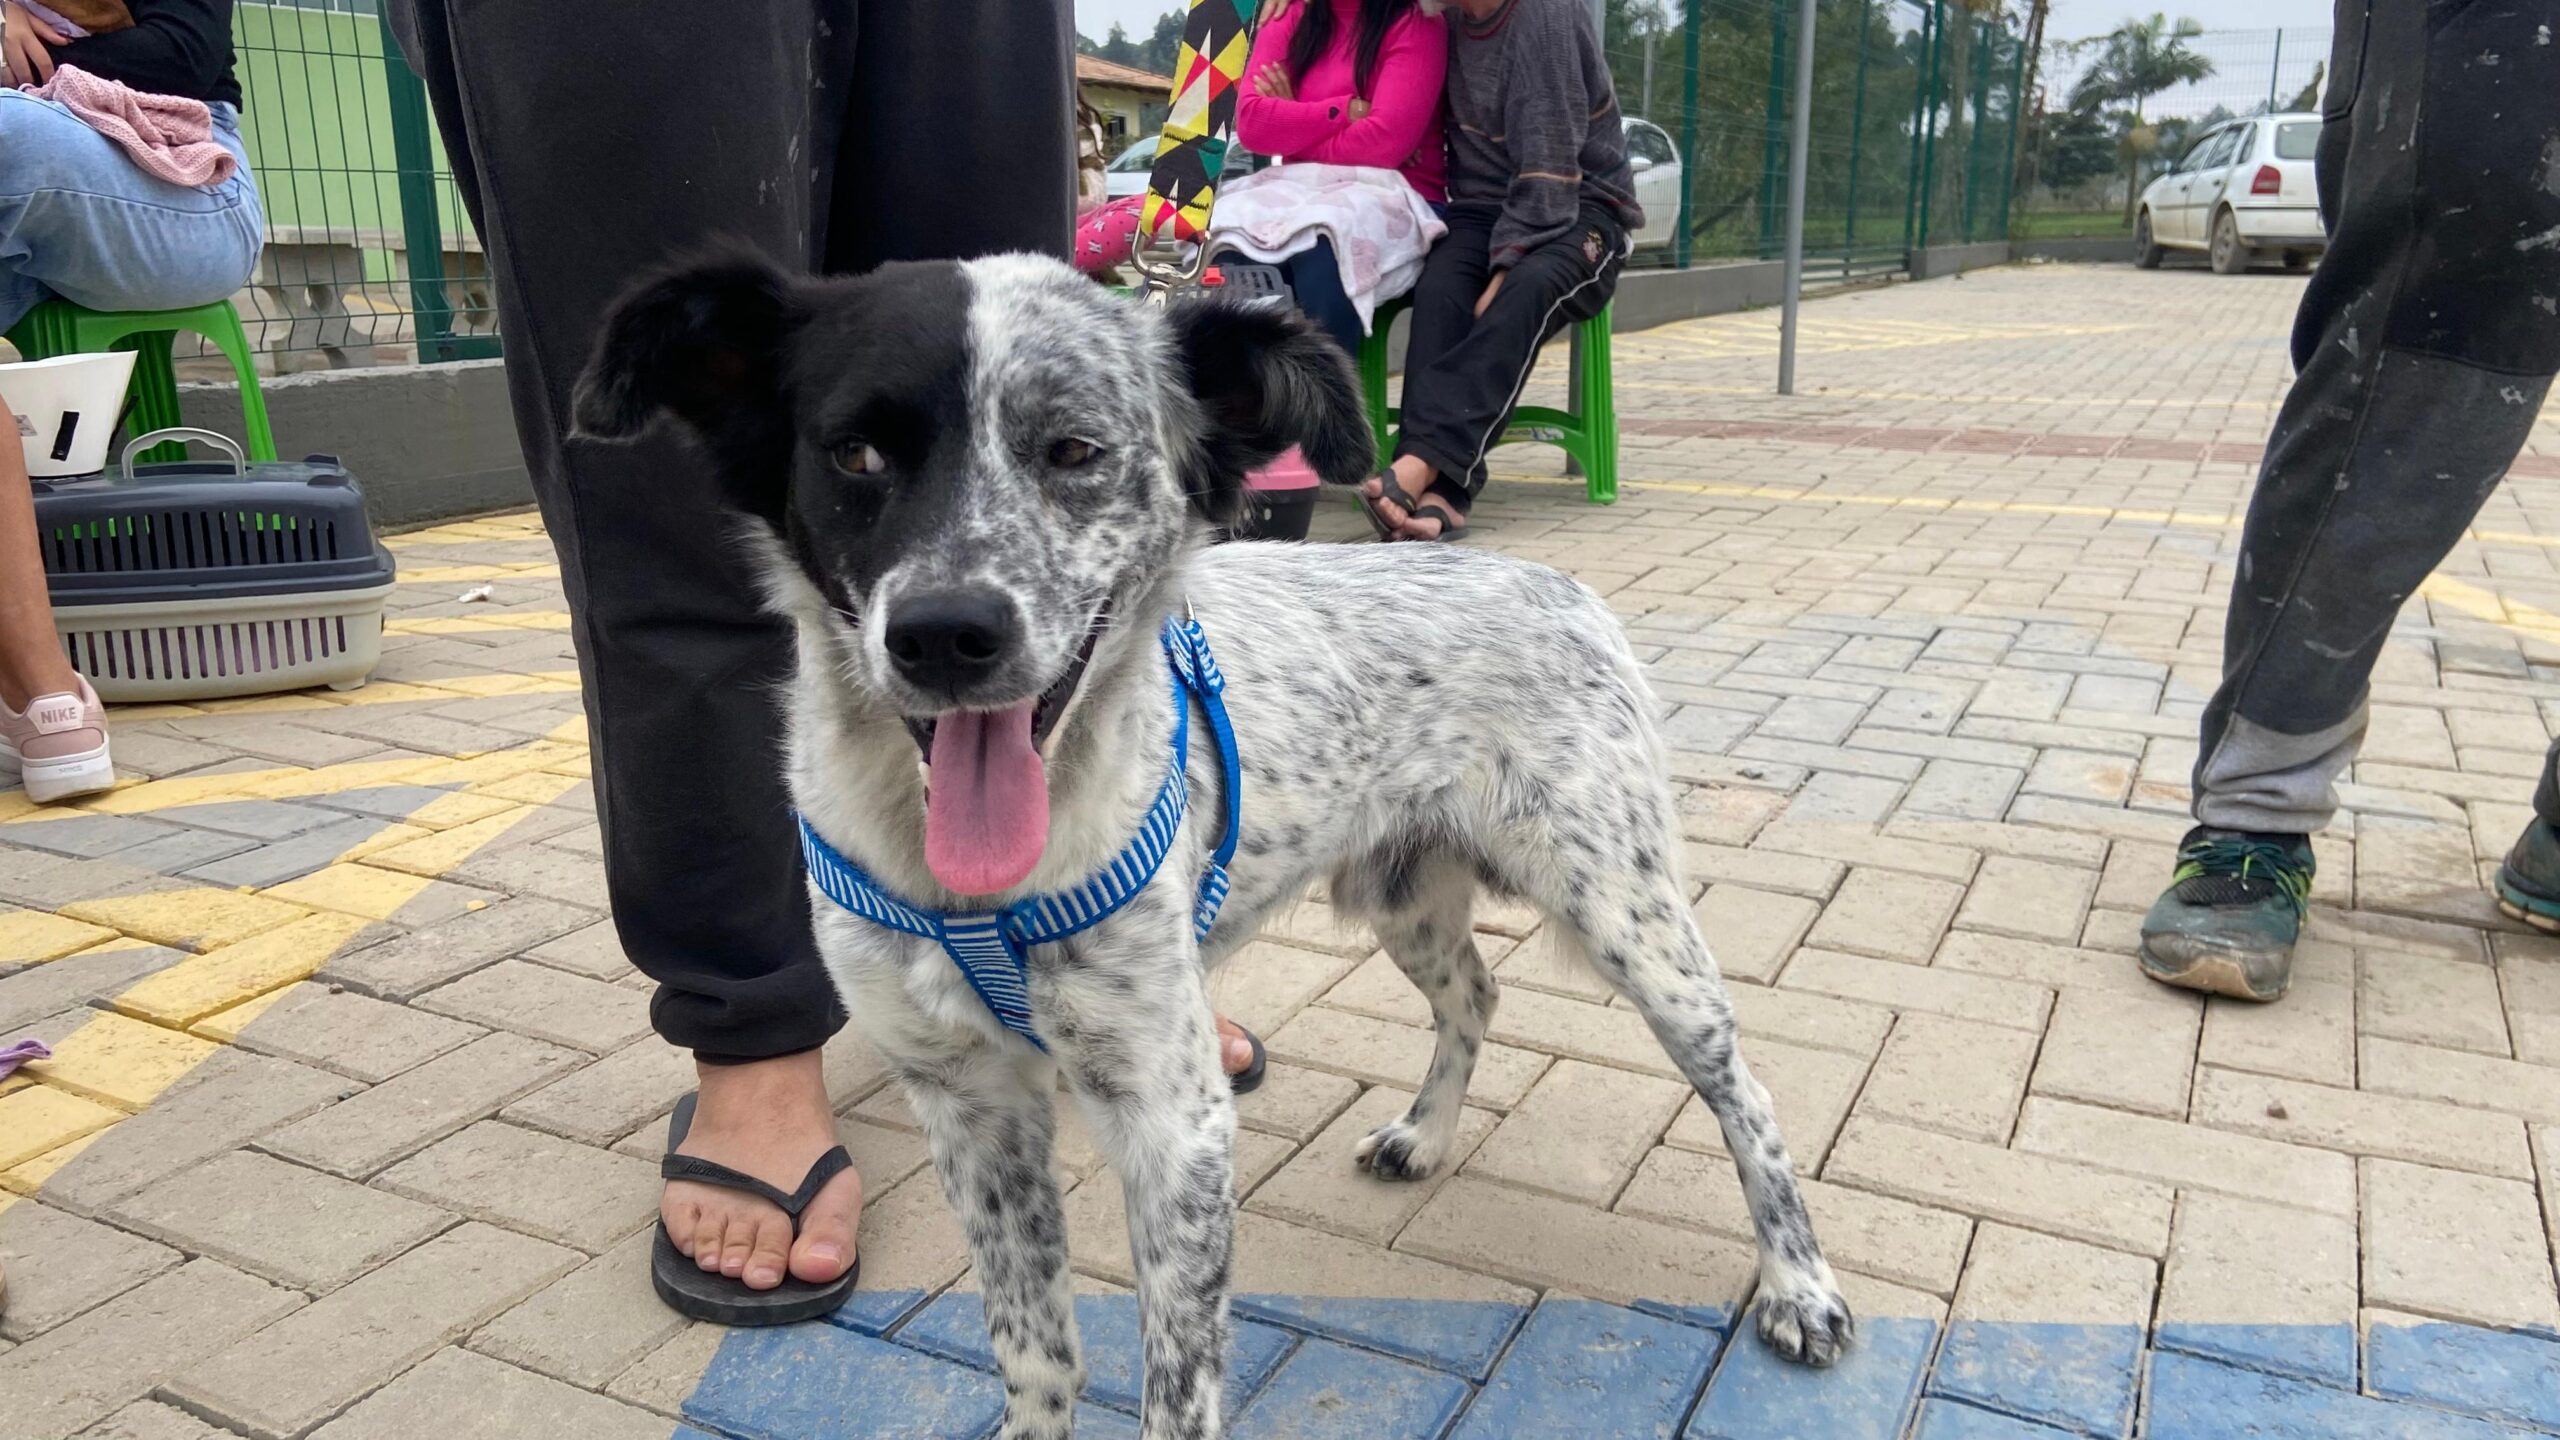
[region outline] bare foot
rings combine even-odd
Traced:
[[[1373,476],[1363,482],[1363,493],[1375,511],[1389,523],[1397,540],[1429,541],[1440,537],[1444,525],[1436,514],[1415,514],[1398,496],[1389,494],[1380,476]],[[1397,456],[1390,468],[1398,491],[1420,503],[1438,478],[1436,469],[1416,456]],[[1436,508],[1457,517],[1450,529],[1465,529],[1464,516],[1442,495],[1435,500]]]
[[[1252,1046],[1243,1029],[1221,1015],[1217,1020],[1221,1044],[1221,1060],[1224,1071],[1231,1077],[1240,1074],[1250,1066],[1252,1059]]]
[[[808,1207],[795,1243],[789,1219],[772,1203],[740,1190],[686,1181],[669,1181],[662,1195],[662,1217],[674,1244],[704,1269],[740,1279],[752,1290],[772,1289],[788,1274],[806,1283],[827,1283],[843,1274],[856,1255],[856,1231],[863,1195],[860,1176],[849,1169],[829,1182]],[[679,1152],[718,1163],[792,1191],[816,1160],[837,1142],[818,1050],[746,1064],[698,1066],[699,1094],[695,1118]]]

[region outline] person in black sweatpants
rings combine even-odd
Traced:
[[[2368,682],[2397,613],[2458,541],[2526,443],[2560,362],[2560,6],[2551,0],[2340,0],[2316,165],[2329,247],[2302,300],[2292,339],[2298,378],[2279,412],[2248,511],[2226,626],[2223,681],[2204,712],[2193,782],[2194,817],[2171,885],[2145,917],[2139,962],[2163,983],[2267,1002],[2284,993],[2314,871],[2310,838],[2337,810],[2333,785],[2365,735]],[[2501,907],[2548,930],[2560,926],[2560,749],[2554,749],[2535,795],[2536,814],[2495,881]]]
[[[1390,467],[1363,484],[1366,506],[1382,540],[1453,539],[1486,479],[1485,460],[1525,386],[1540,347],[1567,324],[1590,318],[1608,304],[1628,251],[1630,228],[1642,223],[1611,78],[1585,0],[1461,0],[1449,8],[1449,232],[1430,252],[1414,293],[1397,438]]]
[[[660,0],[548,0],[519,4],[392,0],[394,32],[426,81],[457,183],[489,257],[520,441],[561,567],[582,668],[610,902],[625,951],[657,983],[652,1024],[699,1061],[700,1099],[682,1151],[790,1188],[836,1140],[817,1049],[846,1019],[816,955],[795,829],[782,782],[779,686],[794,665],[791,629],[760,606],[708,469],[666,435],[626,446],[569,434],[569,396],[609,303],[642,273],[720,239],[745,244],[794,269],[846,273],[901,259],[1070,250],[1076,193],[1072,18],[1066,0],[790,0],[716,13]],[[852,1259],[860,1180],[849,1172],[825,1184],[796,1237],[778,1207],[737,1190],[680,1181],[667,1185],[663,1214],[680,1248],[755,1290],[836,1280]]]

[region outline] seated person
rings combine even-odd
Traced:
[[[1463,529],[1468,508],[1485,483],[1484,456],[1499,438],[1542,344],[1567,323],[1590,318],[1608,303],[1641,218],[1612,82],[1586,0],[1458,0],[1449,7],[1449,233],[1431,252],[1415,291],[1402,392],[1402,418],[1391,467],[1364,483],[1364,502],[1382,539],[1447,540]]]
[[[47,7],[50,23],[16,0],[0,0],[0,63],[9,74],[0,92],[0,331],[7,331],[41,300],[57,295],[96,310],[173,309],[226,300],[252,278],[261,244],[264,218],[239,131],[240,88],[234,76],[230,0],[127,0],[131,23],[112,28],[88,24],[103,17],[93,1]],[[152,95],[202,102],[210,112],[206,143],[159,148],[149,170],[135,154],[84,122],[71,106],[15,88],[46,85],[63,66]],[[211,183],[183,184],[168,174],[206,172],[226,151],[230,162]]]
[[[1412,0],[1296,0],[1262,25],[1254,41],[1237,116],[1237,140],[1245,149],[1289,161],[1396,170],[1422,199],[1436,207],[1447,198],[1441,94],[1446,71],[1447,28]],[[1346,289],[1332,241],[1319,235],[1311,247],[1278,261],[1304,311],[1355,356],[1366,328]]]

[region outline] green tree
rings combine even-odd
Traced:
[[[2141,186],[2142,149],[2137,138],[2145,135],[2143,107],[2148,98],[2179,85],[2198,82],[2216,73],[2212,60],[2189,44],[2203,34],[2201,23],[2183,16],[2173,24],[2164,15],[2156,12],[2146,19],[2130,20],[2095,42],[2095,57],[2070,91],[2070,108],[2089,114],[2120,106],[2128,182],[2125,217],[2130,225]]]

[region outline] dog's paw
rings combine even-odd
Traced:
[[[1855,1321],[1847,1302],[1830,1279],[1806,1277],[1780,1290],[1764,1285],[1753,1306],[1759,1335],[1781,1358],[1821,1368],[1831,1367],[1854,1337]]]
[[[1441,1161],[1439,1147],[1427,1141],[1418,1128],[1403,1118],[1372,1131],[1355,1146],[1355,1163],[1382,1179],[1412,1181],[1425,1179],[1435,1172]]]

